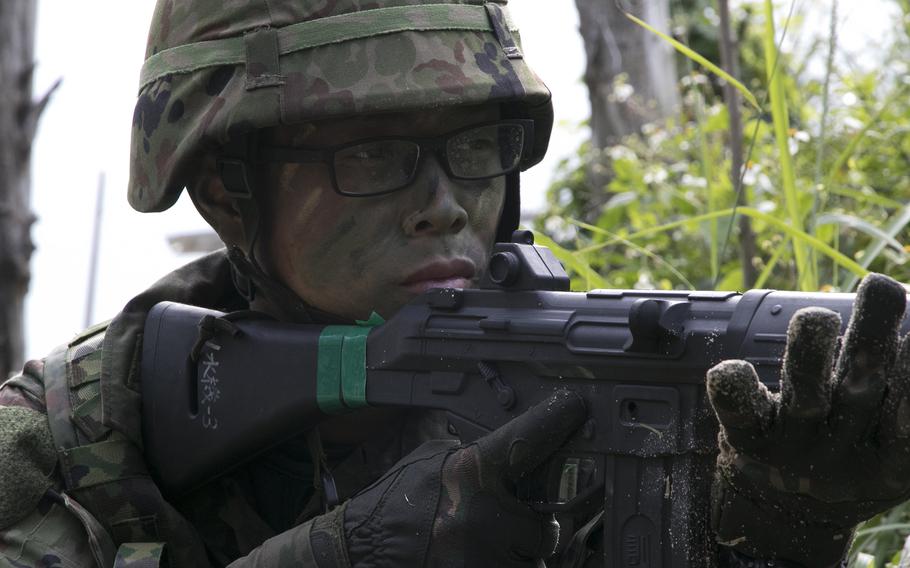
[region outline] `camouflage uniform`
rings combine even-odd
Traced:
[[[117,452],[101,452],[88,424],[100,424],[102,369],[133,368],[132,349],[121,349],[139,340],[126,321],[157,301],[195,299],[196,304],[230,309],[242,306],[243,300],[233,293],[226,254],[218,252],[178,270],[132,301],[123,314],[109,323],[84,332],[67,346],[65,355],[72,383],[84,382],[62,395],[72,398],[80,447],[97,450],[92,466],[67,469],[65,458],[57,469],[53,438],[44,415],[55,393],[47,390],[46,361],[32,361],[0,390],[0,420],[18,420],[17,444],[30,459],[11,473],[35,478],[14,511],[5,503],[1,509],[6,523],[0,533],[0,559],[13,566],[88,566],[109,560],[116,545],[123,560],[161,553],[161,548],[151,543],[124,544],[138,538],[164,538],[157,526],[166,515],[168,523],[190,525],[193,538],[180,544],[206,550],[196,558],[183,551],[184,565],[206,566],[206,552],[213,565],[225,565],[246,555],[266,541],[324,511],[313,482],[313,465],[306,439],[293,439],[244,467],[173,501],[175,511],[159,512],[157,519],[142,518],[149,505],[142,500],[161,499],[152,489],[147,470],[130,472],[134,493],[103,494],[107,506],[116,501],[116,518],[94,516],[79,504],[80,492],[100,487],[105,492],[124,490],[122,485],[104,482],[112,475],[119,475],[124,465]],[[401,415],[388,433],[357,448],[327,448],[335,481],[342,499],[366,485],[425,440],[449,437],[441,420],[433,413],[411,413]],[[118,439],[119,433],[111,430],[99,437],[101,443]],[[293,545],[294,555],[306,553],[299,548],[306,538]],[[258,561],[270,560],[259,552]]]
[[[524,62],[517,33],[505,10],[505,0],[341,0],[220,2],[159,0],[153,19],[133,122],[129,200],[134,209],[145,212],[166,210],[193,181],[198,162],[208,153],[260,128],[366,113],[419,110],[470,104],[500,104],[505,116],[535,120],[533,148],[521,166],[523,170],[543,158],[553,118],[549,91]],[[145,315],[156,302],[170,300],[223,310],[243,309],[246,305],[233,286],[238,263],[255,271],[256,261],[230,259],[223,250],[178,270],[132,300],[111,323],[91,328],[41,361],[33,361],[0,389],[0,451],[10,452],[0,468],[0,564],[14,566],[153,566],[168,562],[174,566],[225,565],[244,556],[247,563],[314,565],[309,545],[310,518],[323,511],[318,483],[313,482],[312,450],[303,439],[290,441],[250,464],[179,499],[161,495],[142,457],[138,366]],[[402,414],[398,427],[359,448],[328,448],[341,498],[366,485],[426,438],[448,437],[435,414]],[[518,173],[509,175],[500,237],[518,227]]]

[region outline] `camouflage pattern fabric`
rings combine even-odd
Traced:
[[[99,566],[91,547],[84,528],[78,518],[57,501],[47,494],[29,511],[25,511],[25,516],[11,526],[0,528],[0,566],[20,568],[44,568],[60,566],[85,567]]]
[[[44,494],[53,484],[51,476],[56,462],[56,456],[46,418],[43,413],[33,409],[19,406],[0,406],[0,456],[0,495],[5,496],[0,502],[0,527],[9,525],[18,520],[23,513],[33,508]]]
[[[526,168],[543,158],[553,118],[549,91],[522,59],[518,34],[504,10],[505,0],[433,0],[336,0],[235,2],[159,0],[150,32],[143,77],[133,119],[129,196],[131,205],[141,212],[165,210],[175,202],[184,186],[191,182],[193,162],[205,152],[225,144],[231,136],[261,128],[357,114],[411,110],[480,103],[510,103],[516,109],[512,114],[537,119],[533,157],[522,165]]]
[[[166,500],[150,480],[130,441],[114,430],[93,442],[77,423],[75,410],[69,422],[78,443],[74,450],[58,456],[61,466],[50,479],[52,486],[37,502],[17,510],[18,520],[0,529],[0,565],[32,567],[105,565],[101,559],[137,562],[139,566],[148,565],[162,554],[158,539],[169,540],[166,549],[171,566],[243,565],[277,565],[282,557],[306,553],[298,546],[309,545],[307,520],[323,512],[321,504],[314,496],[311,478],[301,476],[311,465],[293,441],[268,453],[230,475],[210,483],[184,498]],[[124,335],[123,314],[110,323],[82,334],[65,348],[63,361],[68,363],[68,383],[75,387],[45,393],[45,383],[50,370],[46,361],[29,361],[22,373],[0,387],[0,405],[45,414],[45,401],[57,397],[68,401],[74,410],[98,396],[101,369],[129,369],[140,338]],[[348,497],[381,475],[405,454],[430,438],[448,437],[444,422],[437,413],[406,414],[383,434],[360,447],[329,453],[336,485],[342,498]],[[220,251],[184,267],[138,297],[152,303],[168,299],[171,292],[180,297],[204,297],[228,309],[243,307],[232,286],[225,251]],[[110,343],[126,361],[114,361],[105,349]],[[174,529],[169,527],[182,527],[179,539],[165,539]],[[0,503],[6,500],[5,490],[0,488]],[[129,378],[110,377],[126,385]],[[194,550],[204,549],[201,558]],[[293,506],[282,508],[284,500]]]
[[[156,568],[162,564],[164,553],[164,546],[160,543],[125,543],[119,547],[113,564],[114,568]]]

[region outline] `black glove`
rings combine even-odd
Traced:
[[[910,336],[900,341],[899,330],[906,306],[906,292],[900,284],[882,275],[869,275],[859,287],[852,318],[836,362],[840,317],[829,310],[813,308],[797,311],[790,323],[779,394],[771,394],[759,380],[751,365],[743,361],[725,361],[708,372],[708,394],[722,426],[714,502],[714,522],[719,542],[751,557],[788,560],[807,566],[837,566],[849,547],[854,525],[907,499],[910,494]]]
[[[538,514],[515,497],[515,483],[546,460],[586,418],[583,399],[575,393],[560,391],[498,429],[469,445],[457,446],[450,442],[428,442],[402,460],[381,478],[330,514],[318,518],[311,531],[310,542],[320,568],[349,565],[355,568],[384,566],[395,567],[438,566],[442,567],[531,566],[554,552],[560,529],[552,515]]]

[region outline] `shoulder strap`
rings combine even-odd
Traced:
[[[104,425],[101,418],[100,386],[105,326],[98,326],[82,334],[67,345],[57,348],[46,359],[44,377],[48,417],[67,496],[80,504],[93,523],[83,523],[91,534],[104,531],[96,537],[113,542],[118,548],[116,555],[105,558],[104,565],[121,567],[140,566],[208,566],[207,554],[194,529],[163,497],[148,472],[141,449],[123,434]]]

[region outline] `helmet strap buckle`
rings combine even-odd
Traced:
[[[236,290],[247,303],[252,303],[256,296],[256,288],[251,278],[238,267],[238,263],[234,259],[239,257],[243,257],[243,252],[235,247],[231,247],[238,250],[232,250],[230,255],[231,259],[231,278]]]

